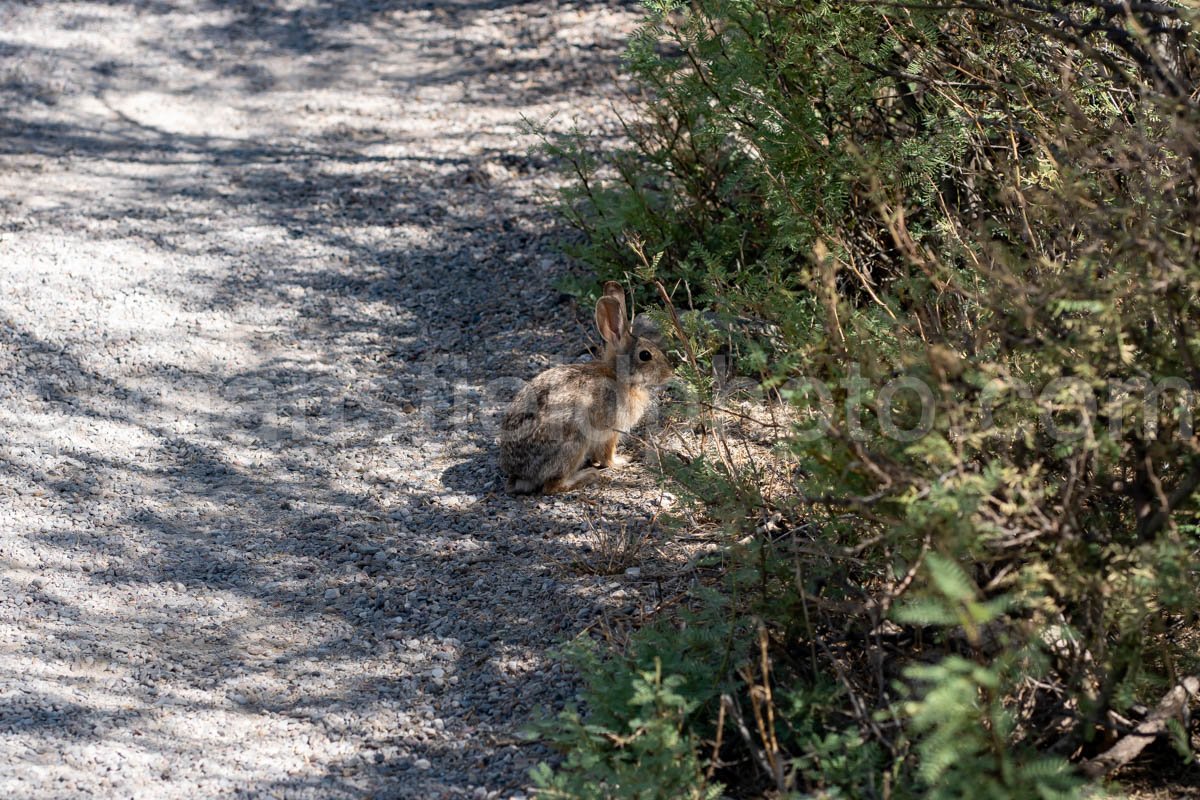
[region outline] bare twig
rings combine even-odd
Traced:
[[[716,734],[709,766],[706,772],[706,779],[711,780],[719,762],[719,755],[722,743],[726,717],[726,705],[723,701],[719,704],[717,725],[716,726]]]
[[[768,775],[773,774],[765,753],[756,743],[745,721],[743,714],[735,699],[730,694],[722,694],[721,699],[722,706],[726,708],[744,742],[754,758],[754,762]]]

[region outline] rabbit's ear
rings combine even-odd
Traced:
[[[628,324],[626,320],[623,302],[606,294],[597,301],[595,312],[595,319],[598,330],[605,341],[614,345],[619,343],[627,334]]]
[[[623,317],[627,317],[625,296],[625,292],[621,284],[615,281],[606,281],[603,288],[603,296],[614,298],[620,304]]]

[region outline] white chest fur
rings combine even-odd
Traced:
[[[635,426],[644,414],[650,402],[650,393],[642,387],[632,387],[627,392],[622,402],[619,403],[615,428],[621,432],[627,432]]]

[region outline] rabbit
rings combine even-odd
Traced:
[[[651,401],[651,390],[666,383],[674,374],[657,342],[657,332],[639,316],[638,335],[631,331],[622,285],[610,280],[595,306],[595,323],[605,343],[602,356],[592,363],[557,366],[541,373],[519,391],[502,420],[499,440],[501,469],[507,476],[507,490],[513,494],[559,493],[596,481],[602,468],[629,463],[616,452],[621,434],[635,427]]]

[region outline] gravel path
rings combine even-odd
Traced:
[[[518,379],[584,351],[586,318],[551,287],[566,269],[542,195],[555,179],[521,132],[520,117],[612,124],[603,99],[637,9],[607,3],[385,0],[0,0],[0,798],[196,798],[233,796],[327,798],[518,797],[527,792],[527,768],[549,754],[517,736],[532,715],[572,700],[574,680],[547,652],[597,620],[639,613],[656,599],[654,581],[578,568],[615,536],[655,539],[665,498],[636,464],[606,485],[565,498],[509,499],[495,468],[495,411]]]

